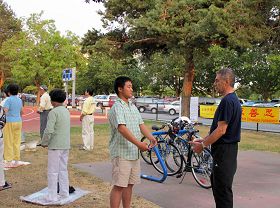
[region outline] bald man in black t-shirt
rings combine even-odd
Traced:
[[[240,141],[241,125],[241,118],[242,112],[240,103],[234,91],[235,76],[232,70],[228,68],[225,68],[217,72],[215,82],[214,84],[217,92],[224,96],[215,113],[213,121],[210,130],[210,134],[200,141],[196,142],[192,142],[194,152],[200,153],[207,146],[211,145],[211,151],[213,158],[213,171],[211,177],[212,190],[216,205],[216,208],[233,208],[233,197],[232,186],[233,180],[237,167],[237,162],[238,142]]]

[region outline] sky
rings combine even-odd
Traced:
[[[63,34],[68,30],[72,32],[81,37],[83,37],[85,33],[93,28],[98,30],[102,29],[102,25],[101,18],[97,13],[98,10],[103,9],[103,5],[91,2],[90,5],[83,0],[4,0],[4,2],[8,4],[14,12],[17,18],[23,17],[27,18],[33,13],[40,13],[41,11],[45,11],[41,19],[51,19],[55,21],[56,28]]]

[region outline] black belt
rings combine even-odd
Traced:
[[[92,113],[90,114],[85,114],[88,115],[94,115]]]
[[[50,111],[51,109],[47,110],[43,110],[43,112],[46,111]]]

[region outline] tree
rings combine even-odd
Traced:
[[[170,53],[164,53],[160,52],[154,53],[146,64],[145,69],[150,76],[149,75],[150,82],[149,86],[150,86],[153,92],[161,96],[167,87],[171,89],[175,92],[176,96],[177,97],[181,96],[180,95],[183,83],[182,77],[184,76],[183,70],[184,66],[184,57],[181,56],[175,52],[171,51]]]
[[[280,50],[274,51],[270,51],[270,53],[264,52],[263,48],[255,48],[248,51],[241,56],[243,63],[242,67],[246,72],[246,77],[247,83],[254,92],[262,95],[262,98],[267,101],[270,98],[272,98],[272,95],[280,89]]]
[[[51,82],[55,87],[62,87],[62,70],[66,68],[73,67],[83,68],[85,64],[85,59],[80,52],[79,41],[78,37],[69,32],[66,36],[61,36],[59,32],[57,31],[53,20],[41,20],[42,13],[40,14],[32,14],[26,21],[26,29],[8,40],[4,43],[1,53],[6,55],[10,60],[12,72],[14,81],[15,81],[24,87],[28,85],[34,85],[38,88],[42,83],[47,84]]]
[[[118,76],[123,75],[130,76],[133,80],[133,90],[138,91],[141,86],[147,85],[148,81],[146,82],[147,78],[145,76],[143,72],[142,74],[136,59],[127,57],[128,58],[120,60],[116,59],[113,59],[105,53],[96,52],[92,51],[91,57],[89,58],[89,62],[88,67],[83,70],[79,72],[77,79],[78,92],[83,92],[89,86],[91,86],[96,94],[105,94],[114,93],[113,85],[114,81]]]
[[[210,58],[212,65],[213,73],[222,67],[229,67],[235,69],[236,74],[238,83],[241,91],[245,90],[249,93],[256,93],[262,95],[264,100],[269,100],[276,91],[280,90],[280,54],[278,49],[272,50],[267,50],[267,46],[256,46],[241,53],[238,53],[237,51],[227,48],[223,48],[218,46],[214,46],[209,49],[210,51]],[[246,91],[242,93],[246,96]],[[246,97],[250,97],[248,93]]]
[[[1,30],[0,37],[0,49],[1,51],[2,44],[7,40],[12,37],[20,31],[21,31],[21,23],[15,16],[13,12],[3,0],[0,0],[0,26]],[[1,89],[4,83],[6,78],[10,76],[10,69],[8,66],[8,61],[5,55],[1,55],[0,58],[0,89]]]
[[[199,1],[177,0],[178,1],[169,0],[119,1],[115,0],[104,1],[104,5],[106,9],[102,14],[104,23],[112,30],[116,28],[123,33],[117,38],[111,37],[108,42],[112,47],[114,46],[123,51],[130,51],[141,50],[143,55],[149,56],[155,51],[162,49],[169,51],[176,49],[179,54],[183,56],[185,61],[184,68],[184,78],[182,98],[182,115],[189,116],[190,98],[192,91],[195,70],[196,50],[206,51],[211,46],[216,44],[225,47],[232,47],[241,51],[245,48],[251,47],[252,43],[261,42],[265,39],[270,37],[274,31],[270,29],[269,19],[271,15],[270,11],[274,8],[279,5],[277,0],[268,1],[264,0],[245,0],[241,1],[231,0],[227,1],[217,0],[203,0]]]

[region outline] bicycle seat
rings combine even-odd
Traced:
[[[160,130],[160,127],[159,127],[155,125],[153,125],[152,127],[152,131],[153,130],[157,131]]]

